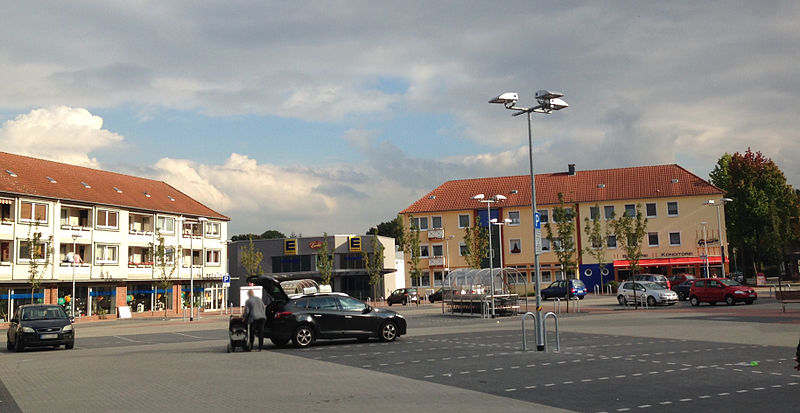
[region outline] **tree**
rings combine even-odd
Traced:
[[[412,280],[418,280],[422,274],[419,268],[420,260],[420,241],[419,239],[420,231],[411,214],[409,217],[411,224],[410,232],[403,229],[402,243],[404,252],[405,252],[406,256],[411,258],[407,262],[409,265],[409,273]]]
[[[235,235],[231,237],[231,241],[237,241],[257,239],[261,239],[261,236],[256,234],[250,233],[246,233],[248,234],[241,234]]]
[[[555,232],[549,220],[545,226],[547,233],[547,238],[551,244],[564,274],[564,279],[570,279],[569,275],[576,266],[576,252],[574,212],[574,208],[565,206],[564,198],[562,193],[558,193],[559,205],[553,209],[553,221],[557,226]],[[566,294],[566,311],[569,312],[569,292],[567,289]]]
[[[286,238],[286,235],[279,231],[275,230],[268,230],[264,232],[259,236],[263,239],[279,239]]]
[[[381,223],[376,226],[371,228],[367,231],[367,235],[379,235],[396,239],[394,243],[402,248],[403,224],[402,216],[398,215],[395,219]]]
[[[261,265],[263,258],[263,253],[255,248],[253,238],[250,238],[247,246],[240,248],[240,257],[241,263],[248,275],[248,278],[257,276],[262,274],[263,272]]]
[[[381,276],[384,265],[384,254],[385,248],[376,235],[371,238],[371,246],[372,254],[367,253],[366,251],[362,251],[362,255],[366,271],[369,275],[369,282],[373,287],[374,297],[377,297],[377,288],[380,284]]]
[[[617,245],[624,251],[632,269],[632,276],[637,274],[642,270],[639,265],[642,255],[643,240],[645,235],[648,221],[643,215],[641,209],[641,204],[637,204],[635,216],[625,213],[619,219],[612,217],[610,221],[610,225],[617,239]],[[634,295],[635,293],[635,277],[631,277],[634,281]],[[638,308],[638,299],[635,299],[635,304]]]
[[[606,263],[607,242],[606,241],[610,233],[607,221],[605,227],[601,223],[599,212],[600,210],[598,203],[592,208],[598,212],[593,216],[584,218],[585,224],[584,229],[589,245],[584,249],[585,253],[590,255],[598,262],[601,273],[605,269]]]
[[[35,291],[41,288],[42,279],[50,264],[53,252],[53,235],[49,236],[46,241],[42,242],[42,235],[39,228],[37,216],[37,222],[28,228],[28,237],[21,245],[20,256],[24,256],[28,258],[28,281],[31,286],[31,303],[35,303]]]
[[[480,217],[476,217],[474,226],[465,228],[464,241],[466,245],[465,259],[468,267],[470,268],[479,269],[482,267],[482,261],[488,254],[488,233],[487,229],[481,226]]]
[[[175,259],[175,254],[176,248],[165,246],[165,239],[158,229],[156,232],[157,244],[152,245],[152,254],[154,258],[154,263],[159,281],[158,286],[164,291],[163,295],[164,301],[164,316],[166,319],[168,306],[167,299],[168,295],[167,292],[168,288],[172,288],[172,277],[178,265],[178,260]]]
[[[798,237],[792,230],[791,220],[797,217],[800,212],[800,199],[795,191],[789,186],[783,173],[772,160],[749,148],[745,153],[725,154],[718,161],[710,176],[713,184],[726,191],[726,196],[733,200],[725,205],[726,225],[728,241],[740,254],[743,268],[759,273],[767,265],[779,264],[783,259],[787,248]]]
[[[323,285],[330,285],[331,281],[331,277],[334,265],[334,261],[329,247],[327,234],[326,231],[323,235],[323,240],[317,256],[317,261],[316,265],[321,277],[321,281]]]

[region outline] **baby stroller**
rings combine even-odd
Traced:
[[[235,316],[231,315],[229,323],[229,342],[227,346],[227,353],[235,352],[236,348],[240,348],[244,351],[249,351],[248,330],[248,326],[245,322],[243,317],[239,316]]]

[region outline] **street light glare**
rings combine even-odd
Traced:
[[[480,200],[485,198],[485,195],[481,193],[481,194],[474,195],[471,199]]]

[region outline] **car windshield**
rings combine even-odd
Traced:
[[[66,314],[61,307],[39,307],[29,308],[23,309],[22,314],[22,320],[25,321],[35,320],[52,319],[65,319],[67,318]]]
[[[742,285],[738,282],[733,280],[726,279],[722,279],[718,281],[727,286],[740,286]]]

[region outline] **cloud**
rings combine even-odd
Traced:
[[[0,146],[4,151],[48,159],[83,166],[98,167],[98,160],[88,155],[96,150],[112,147],[123,142],[123,137],[115,133],[102,129],[103,121],[101,117],[93,115],[86,109],[63,106],[53,108],[36,109],[5,122],[0,129]]]

